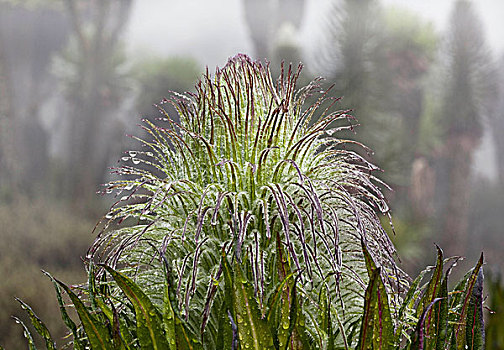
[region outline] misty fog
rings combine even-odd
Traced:
[[[433,259],[437,242],[447,254],[468,256],[467,267],[484,250],[489,271],[499,272],[504,270],[502,215],[504,211],[504,2],[500,0],[411,1],[407,0],[214,0],[163,1],[153,0],[65,0],[0,0],[0,221],[0,281],[0,328],[0,345],[17,349],[23,330],[9,318],[19,311],[13,296],[20,297],[47,315],[57,309],[50,282],[38,270],[56,271],[71,284],[84,280],[81,257],[95,237],[94,225],[116,199],[101,190],[115,176],[110,168],[116,166],[125,152],[141,147],[133,136],[146,137],[140,126],[142,117],[152,121],[161,116],[154,105],[173,92],[190,91],[207,66],[211,73],[239,52],[270,63],[271,71],[278,75],[282,61],[303,64],[302,84],[323,75],[327,87],[334,85],[331,94],[343,97],[336,108],[351,108],[360,125],[349,136],[371,147],[375,153],[365,156],[384,171],[376,174],[394,190],[385,192],[390,204],[396,234],[393,238],[405,271],[413,274]],[[61,321],[51,320],[53,326],[62,330]]]

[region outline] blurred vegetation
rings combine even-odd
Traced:
[[[140,113],[142,117],[160,117],[161,115],[158,109],[154,105],[160,104],[172,91],[181,92],[194,90],[194,86],[200,74],[201,69],[198,63],[192,57],[177,57],[165,58],[153,56],[139,59],[132,68],[132,76],[138,84],[138,94],[136,100],[136,108]]]
[[[443,233],[442,244],[447,245],[447,252],[452,255],[457,254],[466,255],[468,235],[468,218],[470,210],[471,165],[475,153],[483,137],[483,120],[490,111],[489,107],[495,82],[493,78],[493,64],[478,17],[471,2],[459,0],[455,3],[452,11],[444,55],[445,56],[443,90],[441,108],[437,121],[441,131],[442,144],[434,158],[436,165],[436,181],[437,223],[435,228]]]
[[[77,283],[86,278],[81,259],[85,254],[90,242],[94,236],[92,232],[95,223],[93,218],[87,218],[80,214],[72,212],[66,203],[55,198],[32,198],[25,196],[17,196],[13,199],[0,201],[1,240],[0,251],[0,308],[0,344],[11,349],[22,349],[22,330],[10,317],[14,315],[24,318],[19,311],[19,305],[13,297],[20,298],[31,304],[47,322],[54,331],[55,339],[61,339],[65,334],[65,329],[58,314],[58,304],[50,281],[42,274],[41,269],[51,271],[70,283]]]
[[[486,292],[489,293],[489,307],[491,312],[488,314],[485,322],[486,330],[486,349],[491,350],[500,350],[504,349],[504,283],[502,279],[502,272],[493,273],[488,276],[485,284]],[[497,271],[503,271],[501,269]]]
[[[468,258],[473,258],[477,255],[476,251],[484,251],[491,268],[497,271],[504,271],[504,262],[502,258],[502,247],[501,247],[503,236],[502,209],[504,206],[504,186],[486,181],[480,181],[473,185],[473,190],[471,194],[471,201],[473,208],[470,213],[469,217],[468,230],[470,234],[468,238],[468,244],[471,248],[467,253]]]

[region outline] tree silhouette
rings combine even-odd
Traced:
[[[90,2],[75,0],[70,0],[65,2],[67,12],[72,24],[74,40],[62,57],[60,64],[62,68],[61,76],[69,106],[69,129],[67,141],[67,175],[66,193],[74,198],[88,198],[94,187],[103,182],[113,143],[110,138],[122,136],[112,124],[112,116],[118,105],[126,84],[119,68],[123,60],[119,45],[119,40],[127,21],[132,4],[132,0],[96,1]],[[103,145],[104,138],[109,140]]]
[[[305,6],[306,0],[282,0],[278,1],[270,0],[244,0],[244,14],[254,49],[254,57],[260,60],[267,59],[271,61],[273,57],[273,52],[275,49],[275,42],[278,38],[279,31],[284,25],[288,24],[292,26],[296,29],[300,26]]]
[[[489,87],[491,67],[491,59],[485,45],[485,41],[481,26],[470,2],[465,0],[460,0],[455,3],[451,18],[449,31],[447,39],[445,92],[440,123],[442,130],[443,144],[439,151],[440,155],[437,173],[437,191],[441,222],[439,228],[444,235],[443,239],[449,253],[461,254],[466,249],[469,202],[469,190],[471,175],[471,162],[476,148],[479,144],[483,133],[482,118],[488,111],[486,97]]]
[[[49,135],[41,120],[42,106],[53,96],[55,79],[50,70],[52,56],[66,43],[68,24],[61,10],[53,3],[34,3],[28,8],[26,3],[22,2],[9,4],[2,1],[0,5],[0,185],[12,193],[29,192],[43,182],[47,168]]]
[[[497,79],[499,83],[497,84],[492,107],[493,109],[489,121],[491,128],[496,149],[497,167],[498,179],[501,185],[504,185],[504,139],[502,136],[504,132],[504,54],[499,62],[497,73]]]

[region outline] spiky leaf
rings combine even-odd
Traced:
[[[27,326],[18,318],[14,316],[13,315],[13,319],[19,324],[23,327],[23,334],[28,343],[28,346],[30,350],[37,350],[36,346],[35,345],[34,340]]]
[[[389,304],[387,291],[381,277],[380,269],[373,260],[363,239],[361,243],[367,270],[369,275],[369,282],[365,294],[364,308],[358,345],[358,349],[391,349],[395,346],[394,328]]]
[[[110,274],[119,287],[124,293],[134,307],[136,317],[137,337],[142,348],[149,348],[157,350],[168,350],[169,346],[165,337],[162,325],[162,318],[159,311],[137,284],[127,277],[107,266],[104,266],[105,270]]]
[[[87,336],[92,349],[111,350],[113,349],[113,342],[108,328],[99,320],[88,311],[88,309],[76,294],[71,291],[70,288],[60,281],[56,280],[60,286],[69,296],[73,304],[82,323],[82,325]]]
[[[434,349],[439,338],[437,333],[438,327],[444,327],[443,322],[447,323],[447,299],[440,299],[447,296],[441,290],[443,287],[443,252],[437,245],[437,260],[436,265],[431,277],[422,297],[419,302],[416,313],[418,318],[423,318],[422,326],[425,328],[421,330],[425,335],[425,349]],[[439,301],[436,305],[432,304],[436,298],[440,298]],[[444,294],[440,297],[440,290]],[[427,309],[429,308],[428,312],[424,313]]]
[[[56,344],[52,338],[50,333],[46,326],[38,316],[34,312],[31,307],[20,299],[16,298],[16,300],[20,303],[22,308],[28,313],[30,320],[35,329],[43,338],[45,342],[46,346],[48,350],[52,350],[56,349]]]
[[[76,350],[84,349],[84,346],[79,338],[77,331],[77,327],[74,322],[69,316],[66,310],[65,304],[62,297],[61,293],[61,289],[58,282],[56,280],[49,272],[43,271],[44,274],[50,279],[53,284],[56,294],[59,306],[62,319],[68,329],[72,332],[73,338],[73,345]]]
[[[467,349],[474,350],[479,349],[483,349],[485,344],[485,333],[483,317],[483,299],[482,295],[483,291],[483,271],[480,267],[475,285],[472,290],[468,306],[467,314],[466,337]]]
[[[257,350],[262,349],[273,349],[273,337],[268,326],[265,319],[262,319],[251,285],[244,275],[238,262],[236,260],[232,270],[226,257],[223,257],[225,276],[225,280],[227,284],[231,283],[231,291],[227,286],[228,294],[231,293],[231,308],[230,312],[237,327],[239,343],[241,348],[253,349]]]

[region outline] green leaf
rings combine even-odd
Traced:
[[[107,319],[111,326],[114,349],[130,349],[130,345],[134,343],[133,337],[125,323],[125,320],[120,318],[112,302],[110,308],[104,301],[107,297],[108,294],[105,289],[101,289],[97,290],[96,285],[96,280],[95,269],[93,261],[90,260],[88,270],[88,288],[89,298],[91,302],[91,308],[93,313],[101,312]]]
[[[122,348],[130,349],[129,345],[134,343],[133,337],[128,329],[124,319],[119,316],[116,310],[109,307],[100,299],[96,297],[95,301],[97,306],[101,311],[107,318],[112,326],[113,332],[113,340],[115,348],[124,349]]]
[[[279,312],[279,322],[274,326],[276,333],[276,342],[280,349],[286,349],[293,330],[297,315],[296,287],[294,281],[289,278],[290,275],[285,278],[286,284],[282,283],[283,286],[280,295],[281,302],[277,305],[277,309]]]
[[[312,343],[308,335],[307,328],[306,330],[305,316],[303,312],[303,302],[304,301],[300,300],[296,302],[297,307],[296,308],[297,312],[295,326],[292,336],[294,344],[296,344],[298,349],[312,349]],[[296,299],[299,291],[296,290]]]
[[[413,333],[411,345],[407,347],[410,350],[422,350],[426,349],[425,341],[427,341],[425,331],[425,321],[433,306],[441,300],[440,298],[436,298],[427,306],[421,314],[414,333]]]
[[[55,350],[56,346],[54,341],[51,336],[49,331],[45,325],[40,319],[34,312],[31,307],[18,298],[15,299],[20,303],[22,308],[28,313],[30,320],[36,331],[42,336],[45,341],[46,346],[48,350]]]
[[[307,343],[304,326],[304,319],[302,313],[302,304],[298,297],[297,285],[298,277],[293,282],[286,284],[290,287],[285,291],[288,293],[282,302],[281,313],[281,323],[278,329],[278,344],[281,349],[289,349],[289,344],[293,344],[294,349],[301,348],[306,348]]]
[[[222,306],[219,313],[218,326],[216,346],[217,349],[237,349],[237,343],[238,339],[237,328],[236,324],[232,324],[231,322],[235,322],[230,318],[231,312],[226,301],[223,301]]]
[[[166,275],[164,293],[163,322],[163,327],[169,344],[170,350],[197,349],[203,349],[202,344],[198,341],[196,337],[189,329],[176,310],[175,293],[173,286],[173,282],[171,279],[171,271],[167,261],[164,256],[163,256]]]
[[[269,323],[272,320],[274,311],[278,308],[279,302],[281,300],[282,292],[283,291],[285,286],[289,280],[293,277],[293,273],[291,273],[285,278],[280,282],[278,284],[273,292],[268,298],[268,303],[267,301],[268,309],[266,313],[266,318]]]
[[[466,344],[466,333],[467,309],[472,291],[476,283],[478,274],[483,262],[483,254],[482,254],[475,267],[465,274],[450,294],[449,306],[450,310],[448,328],[447,333],[450,341],[446,344],[451,349],[464,349]]]
[[[230,310],[238,329],[239,344],[241,349],[253,349],[257,350],[264,349],[274,349],[274,341],[266,320],[261,318],[259,308],[256,300],[254,296],[252,287],[244,275],[238,262],[235,259],[234,270],[232,272],[226,257],[223,256],[225,278],[228,297],[231,291],[232,310]],[[230,281],[232,286],[230,291],[228,287]]]
[[[483,270],[480,268],[478,272],[477,278],[470,297],[467,311],[466,326],[466,349],[475,350],[484,348],[484,344],[485,334],[483,316],[483,310],[482,306],[483,302],[482,294],[483,290]]]
[[[381,279],[380,268],[376,268],[373,272],[366,290],[365,295],[364,311],[362,321],[358,345],[357,348],[361,350],[366,349],[374,350],[381,349],[394,349],[394,334],[392,320],[388,302],[388,299],[385,287]]]
[[[425,349],[434,349],[438,339],[436,332],[437,328],[437,320],[441,321],[446,318],[447,310],[445,315],[442,315],[443,308],[441,303],[438,303],[439,307],[433,307],[433,301],[439,296],[439,292],[442,288],[443,268],[443,252],[437,245],[437,262],[431,278],[421,299],[418,305],[416,314],[418,318],[424,317],[422,324],[424,328],[422,331],[425,335]],[[429,311],[424,316],[424,312],[429,307]],[[439,314],[435,312],[439,310]]]
[[[472,343],[473,339],[471,337],[471,343],[468,342],[467,333],[468,331],[472,333],[475,329],[468,329],[468,312],[471,305],[471,300],[475,286],[477,286],[478,278],[480,274],[480,270],[483,264],[483,254],[481,254],[480,258],[473,269],[465,285],[466,287],[463,296],[461,300],[459,317],[458,321],[454,327],[453,336],[456,341],[456,349],[466,349],[466,345],[470,348],[475,345]],[[477,301],[472,307],[477,307]],[[477,315],[477,312],[473,313],[473,317]],[[475,334],[477,338],[483,336]],[[477,326],[477,321],[472,325]],[[482,283],[482,275],[479,282]],[[479,291],[475,292],[479,294]]]
[[[331,310],[330,303],[331,305],[330,298],[327,298],[327,303],[325,307],[326,308],[327,318],[327,327],[328,341],[327,350],[334,350],[335,342],[335,335],[332,329]]]
[[[49,277],[52,282],[56,292],[61,315],[63,321],[67,327],[72,333],[74,338],[73,343],[75,349],[78,350],[84,349],[84,346],[78,336],[77,331],[77,327],[73,321],[69,316],[66,310],[65,305],[62,298],[61,291],[60,287],[58,283],[52,275],[45,271],[41,271],[48,277]]]
[[[448,325],[448,271],[442,281],[442,282],[439,290],[436,297],[442,300],[434,305],[434,318],[435,326],[434,324],[435,347],[432,347],[438,350],[444,350],[444,346],[446,342]]]
[[[368,277],[371,279],[374,273],[374,272],[377,268],[376,264],[372,258],[363,239],[361,239],[361,244],[364,257],[368,274]]]
[[[141,348],[160,350],[170,349],[163,330],[161,315],[159,311],[138,285],[134,283],[131,279],[107,266],[103,265],[105,269],[112,277],[123,292],[132,304],[134,308],[136,317],[137,335]]]
[[[172,281],[166,281],[164,291],[164,301],[163,305],[164,305],[162,318],[163,322],[163,328],[165,332],[169,345],[170,350],[177,350],[176,339],[176,327],[175,316],[170,297],[170,292],[171,287],[170,282]]]
[[[396,342],[400,343],[403,330],[405,325],[408,325],[407,315],[414,312],[413,310],[415,301],[422,290],[419,286],[420,283],[423,279],[426,273],[429,272],[429,269],[424,269],[415,279],[411,284],[409,290],[404,298],[398,314],[399,325],[396,331]]]
[[[28,343],[29,350],[37,350],[36,346],[35,345],[34,340],[27,326],[18,318],[14,316],[13,315],[13,319],[18,323],[21,324],[24,330],[23,333],[24,337],[27,339]]]
[[[219,348],[226,348],[237,349],[238,335],[238,331],[236,323],[236,314],[234,306],[234,295],[233,291],[234,279],[233,273],[230,267],[224,249],[222,252],[222,262],[225,285],[224,284],[225,292],[223,304],[223,309],[220,314],[219,323],[219,331],[217,343]]]
[[[91,307],[93,311],[97,310],[98,306],[96,301],[96,297],[95,276],[95,271],[94,264],[92,260],[90,260],[88,270],[88,288],[89,298],[91,302]]]
[[[69,296],[77,312],[92,349],[113,350],[113,342],[108,328],[100,321],[96,319],[93,315],[89,313],[86,307],[77,295],[74,294],[65,284],[58,280],[56,280]]]

